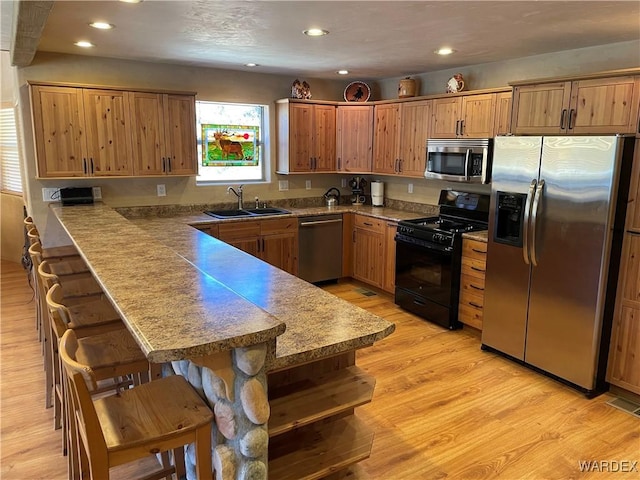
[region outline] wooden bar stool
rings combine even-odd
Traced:
[[[211,425],[213,414],[206,404],[182,376],[175,375],[140,385],[116,395],[94,400],[91,396],[97,385],[95,371],[78,360],[77,354],[79,346],[77,338],[72,330],[67,330],[62,337],[60,344],[60,357],[65,370],[70,400],[71,437],[76,442],[79,453],[79,466],[82,473],[89,473],[92,480],[109,479],[109,468],[162,452],[182,447],[195,441],[197,479],[202,480],[212,480],[211,439]],[[152,477],[157,479],[162,475],[169,477],[178,467],[166,467]],[[182,458],[178,453],[175,458]],[[184,464],[179,470],[184,471]]]
[[[74,245],[62,245],[64,246],[47,247],[43,248],[43,254],[45,259],[78,256],[80,255]],[[30,226],[27,232],[27,236],[31,244],[35,243],[36,241],[42,243],[37,228],[31,221]],[[27,223],[25,218],[25,228],[27,228]]]
[[[74,329],[78,340],[77,359],[92,368],[98,381],[110,380],[100,391],[119,391],[123,388],[127,388],[132,384],[138,384],[149,380],[149,363],[128,330],[120,323],[114,330],[108,325],[101,327],[82,327]],[[66,306],[60,303],[63,297],[61,285],[56,284],[49,289],[46,296],[52,340],[50,344],[53,371],[51,376],[54,405],[54,428],[63,428],[63,453],[67,452],[67,441],[66,400],[64,390],[63,374],[58,354],[59,339],[69,328],[69,312]]]

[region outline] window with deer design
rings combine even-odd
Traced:
[[[261,105],[234,104],[202,101],[196,101],[198,141],[198,183],[228,182],[255,182],[266,181],[266,174],[268,170],[265,159],[263,133],[267,131],[265,127],[267,106]]]

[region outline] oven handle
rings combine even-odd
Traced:
[[[472,149],[467,149],[465,157],[465,163],[464,167],[465,175],[465,180],[470,182],[471,176],[469,168],[469,165],[472,152]]]
[[[537,183],[537,179],[533,179],[530,184],[527,195],[525,203],[524,211],[523,232],[523,245],[522,249],[523,253],[523,259],[526,265],[530,265],[529,235],[531,212],[532,200]]]
[[[394,238],[397,243],[400,244],[422,248],[430,252],[436,253],[445,256],[452,256],[452,250],[446,250],[445,247],[432,245],[428,244],[424,242],[415,242],[406,240],[401,234],[397,234]]]
[[[533,266],[538,266],[538,262],[536,248],[537,223],[540,204],[540,199],[542,195],[545,184],[545,180],[540,180],[537,186],[533,202],[532,209],[531,234],[532,238],[530,243],[531,247],[531,251],[530,255]]]

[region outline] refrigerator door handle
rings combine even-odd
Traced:
[[[531,210],[532,200],[537,183],[537,179],[533,179],[530,184],[527,195],[524,208],[523,235],[523,259],[526,265],[530,265],[529,233],[529,227],[531,215]]]
[[[538,214],[540,203],[540,199],[542,195],[545,181],[541,179],[536,188],[532,208],[531,231],[530,254],[532,266],[537,266],[538,262],[536,250],[536,238],[537,222]]]

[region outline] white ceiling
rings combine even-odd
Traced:
[[[337,69],[349,69],[351,77],[375,79],[395,77],[552,52],[640,39],[640,1],[282,1],[230,1],[208,0],[186,1],[145,0],[137,5],[115,1],[56,1],[46,23],[38,49],[44,51],[183,64],[238,70],[249,70],[244,64],[251,62],[260,64],[252,71],[318,78],[337,79]],[[301,33],[309,27],[318,27],[331,31],[326,37],[311,38]],[[104,21],[117,27],[110,31],[100,31],[87,26],[90,21]],[[448,57],[439,57],[432,52],[440,46],[454,47],[458,53]],[[92,41],[96,46],[90,49],[77,48],[73,43],[82,39]]]

